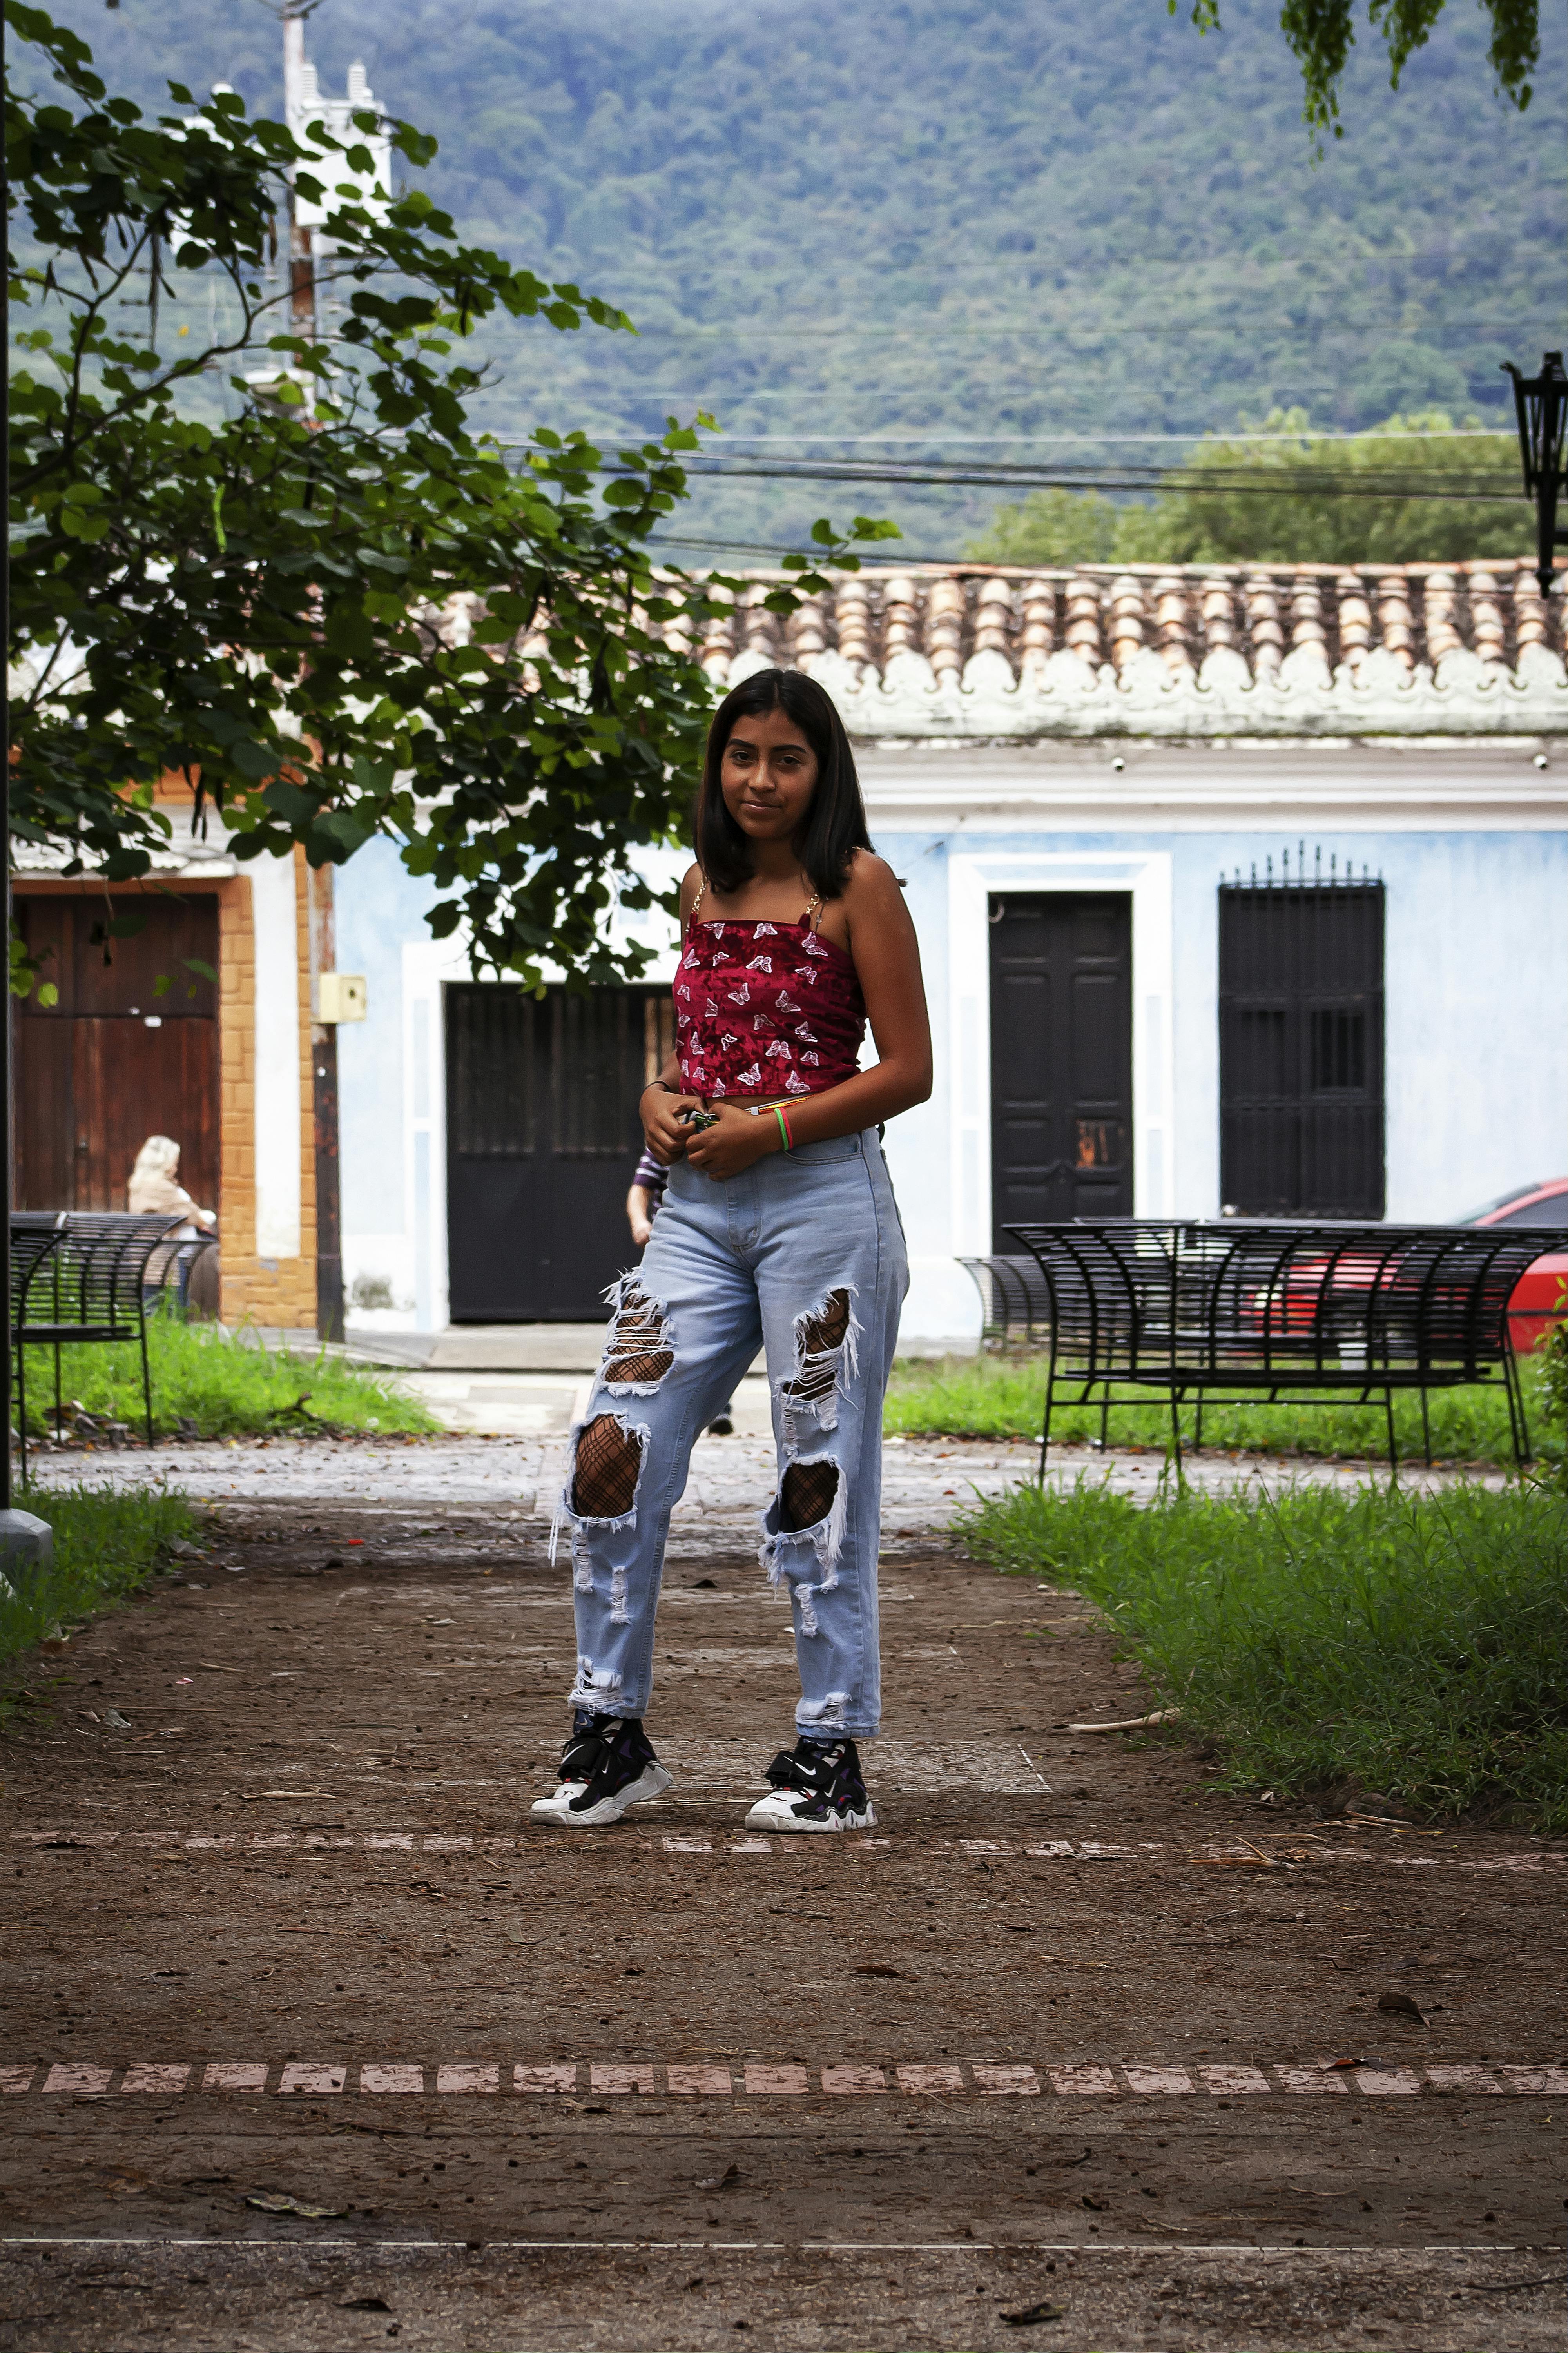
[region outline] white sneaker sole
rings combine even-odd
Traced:
[[[534,1802],[530,1810],[535,1818],[564,1827],[602,1827],[616,1822],[632,1805],[655,1798],[672,1786],[672,1776],[656,1761],[646,1767],[639,1778],[586,1810],[573,1811],[569,1801],[580,1795],[587,1784],[562,1784],[551,1797]]]
[[[749,1811],[743,1821],[747,1830],[788,1833],[827,1833],[864,1830],[876,1826],[875,1810],[868,1801],[864,1812],[829,1813],[826,1819],[817,1820],[794,1812],[788,1800],[784,1796],[761,1799]]]

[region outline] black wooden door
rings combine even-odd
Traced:
[[[1384,886],[1370,880],[1358,883],[1239,884],[1220,890],[1221,1188],[1223,1204],[1242,1214],[1382,1219],[1384,1206]]]
[[[446,997],[450,1318],[457,1323],[600,1320],[605,1289],[634,1258],[624,1201],[642,1143],[637,1098],[668,1050],[671,1008],[664,992],[646,989],[550,990],[539,999],[509,984],[453,985]]]
[[[1126,894],[1010,893],[990,901],[990,965],[994,1250],[1006,1255],[1016,1250],[1003,1230],[1011,1222],[1122,1217],[1132,1212],[1131,897]]]

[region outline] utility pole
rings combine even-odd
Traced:
[[[317,1332],[320,1339],[341,1341],[343,1335],[337,1041],[335,1024],[321,1020],[320,976],[335,969],[332,869],[307,869],[315,1204]],[[291,332],[315,340],[319,331],[316,231],[298,196],[291,176],[289,253]],[[305,57],[304,22],[318,0],[286,0],[281,14],[284,50],[285,120],[299,139],[309,119],[320,111],[315,75]]]
[[[304,18],[312,12],[318,0],[284,0],[282,16],[285,120],[299,137],[313,90],[314,76],[307,69],[304,38]],[[312,227],[300,219],[301,206],[289,173],[290,213],[289,251],[290,325],[294,332],[314,336],[316,330],[316,298]]]
[[[307,867],[311,1001],[311,1052],[315,1187],[317,1327],[320,1339],[340,1341],[343,1338],[343,1307],[337,1024],[321,1020],[321,976],[335,972],[335,928],[332,867],[326,865],[318,870]]]

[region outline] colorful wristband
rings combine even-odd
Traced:
[[[785,1152],[789,1153],[794,1151],[794,1141],[786,1113],[781,1106],[774,1106],[774,1116],[778,1124]]]

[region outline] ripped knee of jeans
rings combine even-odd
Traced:
[[[590,1520],[621,1520],[633,1511],[647,1444],[647,1433],[633,1430],[619,1416],[604,1412],[584,1425],[577,1437],[570,1493],[570,1509],[575,1518]]]
[[[847,1526],[847,1490],[843,1467],[826,1456],[812,1460],[791,1459],[785,1465],[773,1507],[763,1515],[759,1559],[773,1586],[783,1585],[798,1609],[800,1632],[809,1637],[819,1631],[815,1600],[838,1585],[837,1565]]]
[[[860,1327],[852,1312],[853,1291],[847,1286],[833,1289],[821,1303],[795,1319],[795,1370],[794,1377],[782,1383],[779,1393],[787,1430],[792,1439],[797,1421],[812,1421],[821,1430],[836,1427],[837,1399],[848,1377],[858,1369],[857,1341]]]
[[[636,1276],[622,1276],[610,1293],[614,1310],[600,1375],[605,1388],[648,1394],[660,1385],[675,1362],[674,1340],[669,1320],[661,1305],[647,1295]]]
[[[637,1494],[649,1441],[648,1427],[632,1423],[623,1415],[608,1410],[597,1415],[574,1431],[551,1532],[549,1556],[553,1564],[562,1532],[569,1534],[574,1584],[579,1590],[592,1590],[595,1571],[591,1539],[637,1528]]]
[[[842,1476],[837,1461],[826,1460],[815,1461],[792,1461],[785,1470],[779,1493],[779,1524],[781,1532],[796,1534],[828,1517]]]

